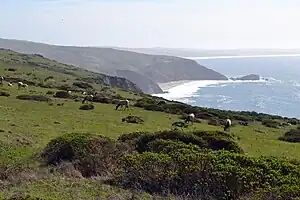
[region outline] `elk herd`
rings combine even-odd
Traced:
[[[120,100],[117,104],[115,108],[117,110],[119,109],[117,108],[122,108],[125,110],[129,108],[129,100],[127,99],[123,100]],[[83,98],[82,103],[83,104],[86,102],[93,102],[94,97],[97,93],[93,94],[95,95],[89,94],[85,93],[87,92],[82,92],[83,95],[87,95]],[[195,120],[195,114],[193,113],[189,113],[186,117],[184,123],[187,124],[191,123],[193,126],[193,124]],[[224,127],[224,131],[226,131],[231,127],[231,123],[232,124],[230,119],[226,119],[226,121]],[[25,88],[26,88],[29,86],[21,81],[17,83],[18,89]],[[4,78],[2,75],[0,78],[0,85],[3,86],[4,82]],[[166,102],[162,100],[163,101],[158,102],[158,105],[162,105],[166,103]],[[12,83],[8,82],[7,81],[7,85],[10,87],[14,86],[13,85]],[[71,94],[71,91],[68,91],[69,94]]]
[[[18,85],[18,89],[23,88],[27,88],[28,86],[29,85],[24,83],[20,81],[16,84]],[[3,86],[4,82],[4,78],[2,75],[0,78],[0,85]],[[9,87],[13,87],[13,84],[11,82],[7,82],[7,84]]]

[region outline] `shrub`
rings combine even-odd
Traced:
[[[208,125],[216,126],[220,126],[221,124],[218,119],[214,118],[208,120]]]
[[[298,129],[292,129],[288,131],[283,135],[285,136],[279,137],[279,140],[290,142],[300,142],[300,129],[296,128]]]
[[[120,169],[117,174],[115,183],[126,188],[142,190],[150,193],[163,195],[171,193],[171,194],[188,196],[194,199],[237,199],[260,189],[266,189],[280,187],[293,186],[294,189],[286,189],[286,196],[293,191],[292,195],[297,195],[295,188],[300,183],[299,177],[300,173],[299,167],[287,161],[272,157],[269,158],[265,157],[254,158],[239,154],[231,153],[227,151],[213,151],[205,153],[196,152],[192,150],[188,150],[184,152],[174,150],[174,152],[169,154],[146,152],[139,154],[124,156],[120,161]]]
[[[53,100],[51,98],[40,95],[19,95],[15,98],[22,100],[27,100],[36,101],[40,101],[49,102]]]
[[[81,110],[93,110],[94,109],[94,105],[90,104],[84,104],[86,105],[82,105],[78,108]]]
[[[57,91],[54,95],[54,97],[59,98],[64,98],[68,99],[72,98],[72,95],[70,94],[66,91]]]
[[[287,123],[289,123],[293,125],[297,125],[299,122],[299,120],[294,118],[290,119],[289,120],[288,118]]]
[[[134,105],[134,106],[139,107],[145,108],[143,107],[147,106],[156,104],[156,101],[154,100],[155,99],[149,98],[145,97],[147,98],[142,98],[137,100],[137,101]]]
[[[15,194],[17,195],[13,195],[12,197],[4,199],[5,200],[43,200],[43,198],[37,197],[33,197],[27,194]]]
[[[146,148],[146,151],[157,153],[171,154],[177,151],[185,150],[197,152],[201,152],[201,148],[199,146],[191,144],[187,144],[183,142],[179,141],[175,141],[167,139],[168,140],[162,139],[159,139],[149,142]]]
[[[104,96],[98,96],[98,95],[94,97],[93,100],[95,102],[102,103],[111,104],[112,103],[112,99],[108,97]]]
[[[268,120],[263,120],[262,123],[264,126],[272,128],[280,128],[278,127],[282,124],[281,123],[275,120],[267,119]]]
[[[234,140],[233,137],[228,134],[221,132],[208,131],[190,132],[186,133],[179,131],[172,130],[168,131],[163,131],[155,133],[143,133],[139,132],[136,134],[132,133],[128,136],[123,136],[122,140],[126,139],[127,142],[134,143],[136,146],[136,150],[141,153],[146,151],[148,143],[160,139],[170,140],[184,142],[182,143],[196,145],[200,148],[210,149],[215,150],[223,149],[239,153],[243,153],[243,151]]]
[[[154,111],[158,111],[163,112],[164,110],[164,108],[163,107],[156,104],[147,104],[149,105],[145,105],[144,108],[146,110]]]
[[[9,68],[5,70],[10,71],[14,72],[18,70],[15,68]]]
[[[121,156],[127,153],[128,147],[113,140],[109,138],[103,136],[90,134],[86,133],[70,133],[54,139],[50,141],[43,151],[41,156],[47,164],[52,164],[56,165],[63,161],[67,161],[73,163],[75,169],[81,172],[84,177],[96,175],[101,175],[106,174],[111,172],[115,169],[117,161]]]
[[[88,83],[84,82],[74,82],[73,85],[83,89],[93,89],[93,86]]]
[[[122,122],[133,123],[141,124],[145,121],[144,120],[142,117],[136,116],[128,116],[124,118],[122,118]]]
[[[0,91],[0,96],[2,96],[9,97],[10,95],[10,93],[5,91]]]
[[[47,93],[45,94],[50,95],[54,95],[56,93],[53,91],[47,91]]]

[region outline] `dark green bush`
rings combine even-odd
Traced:
[[[122,118],[122,122],[133,123],[140,124],[144,123],[144,119],[142,117],[136,116],[130,116],[132,115],[128,116],[124,118]]]
[[[0,96],[2,96],[9,97],[10,95],[10,93],[6,91],[0,91]]]
[[[70,94],[66,91],[57,91],[56,93],[55,91],[54,97],[59,98],[64,98],[68,99],[72,98],[72,95]]]
[[[254,193],[254,195],[251,195],[252,199],[271,200],[295,200],[299,199],[300,195],[300,189],[299,185],[283,185],[283,186],[271,188],[269,189],[265,189],[261,191]]]
[[[110,98],[106,96],[102,96],[98,95],[96,96],[94,96],[93,101],[99,103],[111,104],[113,100]]]
[[[90,104],[84,104],[86,105],[82,105],[78,108],[81,110],[93,110],[94,109],[94,105]]]
[[[53,100],[51,98],[40,95],[19,95],[15,98],[22,100],[27,100],[36,101],[40,101],[49,102]]]
[[[288,118],[287,123],[289,123],[293,125],[297,125],[299,122],[299,120],[295,118],[291,118],[293,119],[289,119]]]
[[[137,102],[133,105],[137,107],[141,107],[143,108],[147,106],[156,104],[156,101],[154,99],[150,98],[149,98],[145,97],[147,98],[142,98],[137,100]]]
[[[41,155],[43,159],[48,165],[52,164],[56,165],[63,161],[67,161],[72,163],[77,170],[81,172],[83,176],[87,177],[97,175],[101,175],[106,174],[111,172],[115,169],[117,161],[120,157],[126,153],[130,149],[125,145],[117,142],[109,138],[103,136],[90,134],[86,133],[70,133],[54,139],[50,141],[43,151]]]
[[[243,151],[234,140],[233,137],[226,133],[221,132],[207,131],[187,132],[187,133],[179,131],[173,130],[168,131],[163,131],[155,133],[143,133],[139,132],[135,134],[133,133],[123,136],[120,140],[128,142],[132,144],[133,142],[136,146],[136,150],[141,153],[147,151],[148,145],[151,142],[160,139],[170,140],[184,142],[182,143],[196,145],[200,148],[216,150],[224,149],[230,151],[239,153],[243,153]]]
[[[4,199],[5,200],[43,200],[43,198],[37,197],[33,197],[29,195],[23,194],[15,194],[17,195],[13,195],[12,197]]]
[[[146,151],[157,153],[160,153],[169,154],[183,150],[183,151],[185,150],[197,152],[202,152],[202,150],[199,146],[191,144],[187,144],[183,142],[179,141],[175,141],[167,139],[168,140],[163,139],[159,139],[150,142],[147,144]]]
[[[74,82],[73,85],[83,89],[93,89],[93,86],[88,83],[84,82]]]
[[[265,120],[263,120],[262,123],[264,126],[272,128],[280,128],[278,127],[282,124],[280,122],[275,120],[269,119]]]
[[[221,124],[218,119],[214,118],[208,120],[208,125],[216,126],[220,126]]]
[[[145,105],[144,108],[146,110],[154,111],[158,111],[163,112],[164,110],[164,108],[163,107],[156,104],[148,104],[150,105]]]
[[[290,142],[298,142],[296,143],[300,142],[300,129],[292,129],[288,131],[283,135],[285,136],[279,137],[279,140]]]
[[[272,157],[269,158],[265,157],[254,158],[239,154],[231,153],[227,151],[213,151],[205,153],[199,153],[193,150],[189,150],[182,152],[174,150],[171,154],[159,154],[148,152],[122,157],[120,164],[120,169],[117,175],[116,184],[128,188],[143,190],[153,194],[165,195],[170,193],[177,195],[187,195],[192,198],[197,199],[237,199],[260,189],[267,189],[279,187],[283,187],[286,185],[294,187],[300,183],[300,173],[299,166],[292,164],[291,162]],[[294,191],[292,194],[296,196],[298,194],[296,190],[286,189],[286,193]]]
[[[47,91],[47,93],[45,94],[50,95],[54,95],[56,93],[53,91]]]

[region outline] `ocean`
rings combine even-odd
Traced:
[[[193,81],[176,86],[165,91],[169,93],[159,94],[155,96],[160,96],[170,100],[176,100],[197,106],[222,109],[225,110],[248,111],[253,111],[291,117],[300,118],[300,56],[285,57],[281,56],[267,57],[256,57],[229,57],[223,58],[221,57],[200,59],[194,58],[198,63],[221,73],[229,77],[238,77],[254,73],[259,75],[263,78],[267,78],[267,81],[263,80],[255,81]]]

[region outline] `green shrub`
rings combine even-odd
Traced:
[[[279,140],[290,142],[300,142],[300,129],[296,128],[298,129],[292,129],[288,131],[283,135],[285,136],[279,137]]]
[[[136,116],[130,116],[132,115],[128,116],[124,118],[122,118],[122,122],[133,123],[140,124],[144,123],[144,119],[142,117]]]
[[[93,101],[99,103],[111,104],[113,100],[111,98],[104,96],[96,95],[98,96],[94,96]]]
[[[145,110],[156,111],[163,112],[164,110],[164,108],[163,107],[156,104],[147,104],[149,105],[145,105],[144,108]]]
[[[282,194],[288,195],[289,191],[295,196],[300,193],[295,189],[300,182],[300,173],[299,166],[295,165],[288,161],[272,157],[264,157],[254,158],[239,154],[231,153],[227,151],[213,151],[205,153],[199,153],[193,150],[188,150],[182,153],[179,149],[176,153],[176,149],[170,154],[146,152],[139,154],[124,156],[120,161],[120,168],[116,176],[116,184],[128,188],[142,190],[151,193],[163,195],[171,193],[171,194],[188,196],[195,199],[238,199],[238,198],[262,189],[268,190],[271,188],[281,187],[283,189],[288,186]]]
[[[29,195],[21,194],[16,194],[18,195],[13,195],[12,197],[4,199],[5,200],[43,200],[43,198],[37,197],[33,197]]]
[[[208,120],[208,125],[216,126],[220,126],[221,124],[218,119],[214,118]]]
[[[47,93],[45,94],[50,95],[54,95],[56,93],[53,91],[47,91]]]
[[[187,132],[187,133],[179,131],[173,130],[168,131],[163,131],[155,133],[144,133],[142,132],[134,133],[124,136],[119,140],[125,141],[128,143],[135,145],[137,151],[141,153],[147,151],[148,145],[150,142],[161,139],[168,140],[178,141],[182,142],[186,144],[190,144],[198,146],[199,148],[217,150],[225,149],[226,150],[239,153],[243,153],[243,149],[239,147],[237,143],[234,141],[233,137],[226,133],[220,132],[211,131],[207,131]]]
[[[62,161],[66,161],[70,162],[74,164],[75,169],[81,172],[83,176],[87,177],[97,175],[101,175],[109,173],[115,169],[116,165],[118,159],[127,152],[129,148],[125,145],[117,142],[109,138],[103,136],[86,133],[70,133],[54,139],[50,141],[43,151],[41,155],[43,159],[48,165],[52,164],[57,165]]]
[[[288,118],[287,123],[289,123],[293,125],[297,125],[299,122],[299,120],[295,118],[291,118],[293,119],[289,119]]]
[[[149,98],[145,97],[147,98],[142,98],[137,100],[137,102],[133,105],[137,107],[141,107],[143,108],[147,106],[156,104],[156,101],[154,99],[150,98]]]
[[[278,127],[282,124],[281,123],[275,120],[267,119],[268,120],[263,120],[262,123],[264,126],[272,128],[280,128]]]
[[[74,82],[73,85],[83,89],[93,89],[93,86],[88,83],[84,82]]]
[[[0,96],[2,96],[9,97],[10,95],[10,93],[5,91],[0,91]]]
[[[157,153],[171,154],[172,153],[183,150],[183,151],[185,150],[197,152],[202,152],[201,148],[199,146],[191,144],[187,144],[183,142],[179,141],[175,141],[167,139],[168,140],[162,139],[159,139],[152,141],[147,144],[146,151]]]
[[[84,104],[86,105],[82,105],[78,108],[81,110],[93,110],[94,109],[94,105],[90,104]]]
[[[20,100],[26,100],[37,101],[41,101],[48,102],[52,101],[52,99],[48,97],[40,95],[18,95],[16,98]]]
[[[64,98],[68,99],[72,98],[72,95],[70,94],[66,91],[57,91],[54,95],[54,97],[59,98]]]

